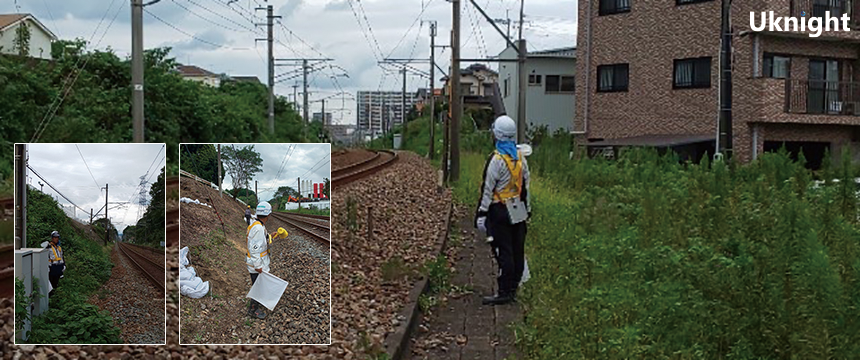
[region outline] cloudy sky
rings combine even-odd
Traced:
[[[109,204],[108,214],[116,227],[121,230],[128,225],[134,225],[146,209],[138,205],[140,177],[146,175],[148,183],[155,182],[165,163],[165,152],[162,144],[28,144],[29,160],[28,164],[51,185],[75,204],[87,211],[76,210],[76,217],[89,222],[90,209],[97,211],[105,205],[105,184],[109,185],[109,203],[120,202],[132,204]],[[72,206],[46,184],[42,188],[42,192],[58,198],[59,202],[66,207]],[[43,181],[32,173],[28,173],[28,184],[38,189]],[[151,184],[146,184],[145,189],[148,196]]]
[[[260,198],[266,200],[271,199],[279,186],[288,186],[297,189],[297,179],[310,180],[316,183],[324,183],[325,178],[331,178],[330,152],[330,144],[221,144],[222,148],[233,145],[237,150],[245,146],[254,145],[254,150],[259,153],[262,160],[262,172],[256,174],[251,183],[252,188],[254,186],[253,181],[257,181],[257,189],[260,193]],[[232,179],[229,173],[225,176],[223,184],[226,189],[232,188]]]
[[[335,59],[329,64],[343,68],[349,77],[339,76],[345,72],[338,68],[323,68],[309,76],[311,111],[319,111],[319,99],[328,98],[327,111],[334,111],[334,122],[355,123],[355,104],[351,99],[337,94],[342,89],[354,96],[357,90],[401,90],[400,76],[395,73],[388,74],[376,63],[383,58],[429,58],[429,26],[420,20],[438,21],[437,45],[448,44],[452,11],[450,3],[444,0],[272,0],[176,0],[162,0],[146,8],[144,16],[145,48],[170,46],[179,61],[200,66],[214,72],[235,75],[254,75],[266,82],[266,42],[255,43],[255,38],[265,38],[265,27],[255,28],[252,22],[265,23],[265,11],[255,11],[255,6],[272,4],[282,26],[275,25],[275,58],[326,57]],[[78,38],[91,39],[91,46],[103,49],[109,47],[124,58],[130,51],[130,0],[7,0],[0,3],[0,13],[31,12],[62,39]],[[526,4],[524,34],[531,50],[574,46],[576,39],[576,0],[528,0]],[[467,0],[462,0],[462,42],[464,59],[498,55],[504,48],[504,40]],[[491,18],[517,18],[519,10],[519,0],[476,0]],[[291,98],[297,79],[289,79],[275,85],[277,93]],[[406,87],[411,91],[429,85],[428,80],[410,75]],[[448,69],[450,51],[439,49],[436,60],[443,69]],[[277,74],[295,71],[296,67],[281,66],[276,69]],[[418,69],[429,70],[427,64],[414,64]]]

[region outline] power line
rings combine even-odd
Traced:
[[[87,211],[77,205],[67,197],[59,191],[43,177],[34,169],[28,164],[27,167],[31,171],[40,179],[43,181],[60,196],[67,201],[72,205],[84,212],[86,212]]]
[[[158,157],[164,149],[165,147],[165,145],[162,146],[162,147],[156,155],[153,161],[147,170],[145,174],[149,174],[149,172],[152,168],[152,167],[155,163],[155,162],[158,158]]]
[[[181,4],[176,0],[171,1],[176,5],[199,18],[214,25],[218,26],[227,30],[236,32],[240,32],[244,31],[254,33],[246,27],[244,30],[228,27],[220,23],[203,16],[196,12]]]
[[[254,29],[243,24],[239,23],[234,20],[227,17],[206,7],[193,0],[185,0],[208,12],[234,24],[247,30],[247,31],[254,32]]]
[[[329,154],[328,154],[322,158],[316,163],[311,167],[311,170],[309,170],[301,176],[300,177],[300,178],[303,177],[309,173],[316,168],[319,163],[323,160],[324,160],[331,155]]]
[[[90,169],[89,169],[88,165],[83,156],[77,144],[75,144],[75,146],[78,151],[81,158],[84,163],[87,170],[91,176],[97,188],[100,190],[101,188],[99,184],[95,179]]]
[[[145,8],[143,10],[148,14],[160,22],[185,35],[192,39],[205,44],[218,48],[222,48],[234,50],[245,50],[243,49],[235,48],[209,41],[198,37],[164,20],[152,12]]]
[[[408,29],[403,35],[395,46],[391,51],[386,58],[390,58],[396,50],[401,44],[405,39],[409,32],[413,29],[415,24],[420,20],[426,10],[433,1],[434,0],[430,0],[424,3],[419,13]],[[419,32],[420,35],[420,29]]]

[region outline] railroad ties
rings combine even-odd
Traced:
[[[327,245],[330,243],[330,224],[329,217],[287,213],[273,212],[272,214],[275,218],[296,228],[310,235],[316,240],[320,241]]]
[[[389,166],[398,160],[398,156],[395,152],[387,150],[381,150],[377,151],[373,151],[373,155],[356,163],[337,169],[332,169],[332,183],[335,185],[343,185],[361,179],[377,172]]]
[[[118,243],[119,248],[121,253],[129,259],[145,276],[155,286],[163,292],[165,288],[164,278],[165,274],[165,268],[163,263],[160,264],[151,260],[140,253],[144,249],[136,249],[134,245],[123,243]]]

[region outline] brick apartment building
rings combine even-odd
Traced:
[[[625,146],[645,145],[671,148],[688,157],[699,157],[706,152],[713,153],[719,115],[719,79],[721,0],[579,0],[578,59],[576,66],[576,112],[574,128],[579,137],[587,139],[592,154]],[[826,147],[837,156],[845,146],[860,154],[860,9],[860,0],[734,0],[731,13],[733,36],[733,146],[735,159],[745,162],[784,145],[795,152],[802,147],[811,167],[817,166]],[[825,11],[852,16],[850,32],[826,32],[816,38],[810,38],[807,32],[753,32],[750,26],[750,12],[758,13],[773,10],[776,16],[821,16]]]

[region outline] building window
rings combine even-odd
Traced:
[[[504,82],[504,97],[506,98],[509,96],[510,92],[510,81],[509,79],[505,79]]]
[[[613,65],[606,65],[598,66],[597,70],[599,82],[597,92],[626,92],[628,89],[628,82],[629,64],[615,64]]]
[[[790,57],[764,53],[764,76],[770,78],[785,79],[789,77],[790,71],[791,58]]]
[[[555,93],[574,92],[575,86],[575,80],[574,76],[547,75],[546,78],[546,85],[545,89],[546,93]]]
[[[713,1],[714,0],[676,0],[676,5],[684,5],[698,3]]]
[[[528,84],[531,86],[540,86],[542,82],[542,77],[543,76],[539,75],[530,74],[528,78]]]
[[[684,59],[674,60],[674,75],[673,88],[677,89],[692,88],[709,88],[711,85],[711,57],[703,57],[705,58]]]
[[[599,7],[599,15],[608,15],[620,13],[629,12],[630,10],[630,4],[631,0],[600,0]]]

